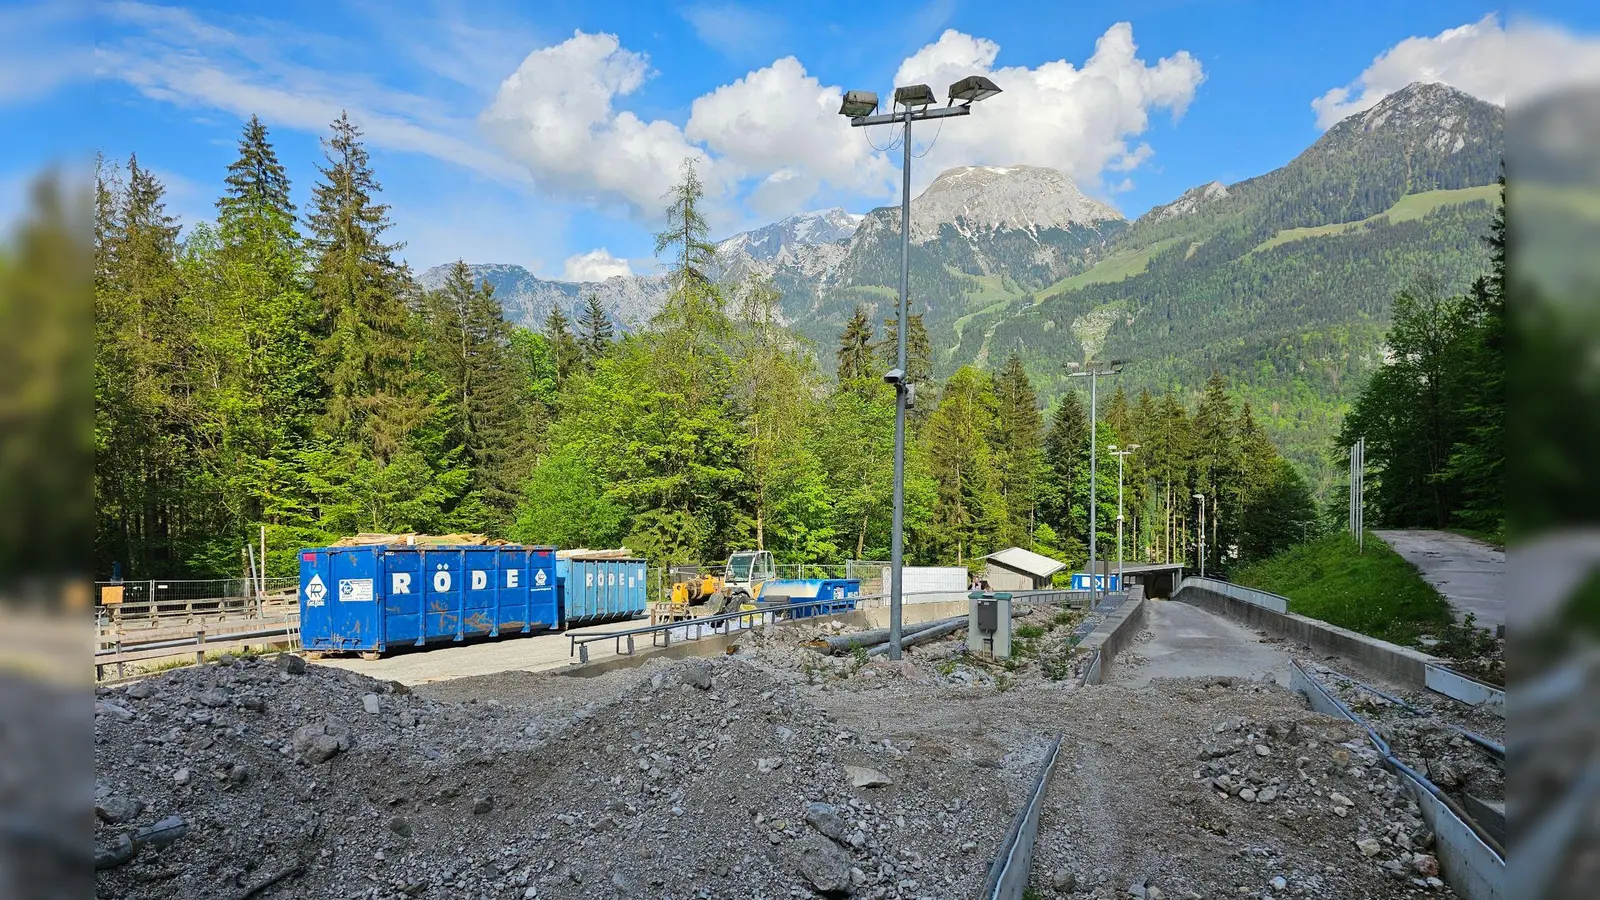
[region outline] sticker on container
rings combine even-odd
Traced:
[[[369,602],[374,600],[373,579],[346,579],[339,582],[340,600],[344,602]]]
[[[326,586],[318,574],[313,574],[312,578],[307,584],[304,589],[307,605],[315,607],[323,606],[326,594]]]
[[[534,579],[535,585],[539,587],[545,586],[547,579],[544,569],[536,570],[536,573]]]

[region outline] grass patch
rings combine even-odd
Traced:
[[[1235,572],[1232,579],[1240,584],[1288,597],[1290,611],[1394,643],[1415,646],[1419,634],[1441,635],[1454,622],[1450,608],[1441,595],[1407,562],[1383,542],[1373,537],[1365,542],[1365,553],[1358,552],[1356,540],[1342,531],[1294,547],[1274,557]]]
[[[1113,253],[1086,270],[1050,285],[1035,295],[1036,302],[1093,284],[1118,282],[1143,273],[1147,268],[1151,258],[1181,239],[1173,237],[1136,250],[1126,250]]]
[[[1426,191],[1403,196],[1385,211],[1356,222],[1338,223],[1282,230],[1250,251],[1247,255],[1264,252],[1282,244],[1310,238],[1348,233],[1370,223],[1385,219],[1391,224],[1417,220],[1443,207],[1482,201],[1492,203],[1498,203],[1500,189],[1498,185],[1486,185],[1463,189]]]

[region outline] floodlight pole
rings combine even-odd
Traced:
[[[1118,458],[1118,495],[1117,518],[1117,569],[1119,589],[1125,592],[1124,571],[1124,458],[1138,448],[1140,444],[1134,444],[1120,449],[1114,445],[1109,448],[1112,454]]]
[[[1091,419],[1089,506],[1089,594],[1088,605],[1091,610],[1098,607],[1095,575],[1095,566],[1097,551],[1097,382],[1098,376],[1119,374],[1123,363],[1119,360],[1113,362],[1105,369],[1100,368],[1101,363],[1093,362],[1089,363],[1090,368],[1068,373],[1068,377],[1089,377],[1091,386]]]
[[[852,118],[850,124],[854,127],[903,122],[903,152],[901,222],[901,272],[897,311],[897,368],[902,374],[907,372],[907,328],[909,277],[911,159],[911,127],[913,121],[971,114],[969,105],[933,109],[905,107],[904,111]],[[891,574],[888,655],[892,661],[902,658],[903,554],[905,431],[909,378],[903,374],[901,380],[895,384],[896,394],[895,443],[893,474],[893,511],[891,545]]]

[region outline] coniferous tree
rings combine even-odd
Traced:
[[[1225,526],[1237,519],[1242,489],[1238,476],[1238,455],[1234,412],[1225,381],[1219,373],[1213,373],[1207,382],[1193,420],[1193,432],[1195,489],[1205,497],[1207,534],[1206,538],[1207,568],[1214,571],[1222,569],[1228,543],[1233,538]]]
[[[1037,405],[1037,395],[1023,367],[1020,356],[1014,352],[1009,358],[994,382],[995,407],[996,411],[989,438],[996,466],[1000,493],[1005,502],[1009,526],[998,542],[1004,545],[1026,546],[1033,528],[1036,511],[1035,490],[1042,459],[1042,417]]]
[[[841,383],[872,377],[871,367],[873,362],[872,347],[873,334],[870,320],[865,307],[858,305],[841,334],[837,351],[837,379]]]
[[[544,323],[544,336],[549,346],[557,385],[562,384],[576,369],[582,358],[582,348],[571,331],[570,320],[560,308],[553,305]]]
[[[102,561],[123,561],[131,571],[176,571],[184,564],[183,493],[188,459],[184,368],[190,356],[177,260],[179,227],[165,211],[163,185],[131,156],[125,184],[103,167],[98,180],[95,233],[98,237],[95,294],[96,352],[96,501],[102,517],[98,530]]]
[[[511,327],[505,322],[503,309],[488,282],[475,284],[471,271],[462,261],[455,262],[442,288],[427,295],[424,308],[431,368],[449,393],[453,424],[448,444],[461,446],[465,463],[472,469],[472,487],[487,509],[480,520],[461,523],[476,529],[500,531],[509,522],[527,473],[525,448],[528,442],[528,382],[514,355]]]
[[[1086,541],[1086,533],[1072,520],[1071,509],[1079,463],[1087,458],[1089,433],[1088,415],[1077,392],[1070,390],[1063,395],[1054,412],[1043,445],[1043,464],[1040,477],[1038,506],[1040,518],[1051,524],[1058,538],[1058,546],[1065,552],[1075,553],[1079,542]]]
[[[609,316],[600,303],[598,296],[591,293],[586,297],[584,310],[578,321],[577,340],[586,362],[590,365],[607,353],[614,336],[614,327]]]
[[[999,548],[995,545],[1006,520],[1006,507],[987,437],[993,427],[994,399],[989,379],[975,368],[963,367],[948,380],[937,409],[931,413],[923,433],[935,494],[928,531],[930,545],[940,559],[959,565]]]
[[[329,434],[340,441],[357,442],[381,462],[397,454],[423,415],[419,399],[412,394],[413,341],[409,312],[401,294],[407,276],[392,255],[401,245],[383,242],[390,225],[388,207],[375,199],[380,190],[357,126],[342,112],[324,145],[327,165],[318,167],[323,179],[315,186],[309,225],[313,252],[312,293],[322,302],[325,334],[321,350],[327,374],[329,398],[325,419]]]
[[[908,314],[906,378],[908,383],[920,386],[931,383],[933,372],[931,343],[922,314]],[[885,320],[886,335],[878,346],[879,357],[886,370],[897,366],[898,319],[891,317]]]

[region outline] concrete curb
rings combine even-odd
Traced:
[[[1117,654],[1128,645],[1145,625],[1147,601],[1141,598],[1128,600],[1110,614],[1080,643],[1079,647],[1092,654],[1090,663],[1079,680],[1079,684],[1100,684],[1111,667]]]
[[[1335,654],[1351,661],[1365,670],[1400,683],[1427,690],[1427,666],[1441,662],[1432,656],[1297,614],[1280,612],[1202,588],[1187,585],[1174,595],[1173,600],[1189,603],[1207,611],[1239,621],[1251,627],[1304,644],[1320,652]]]

